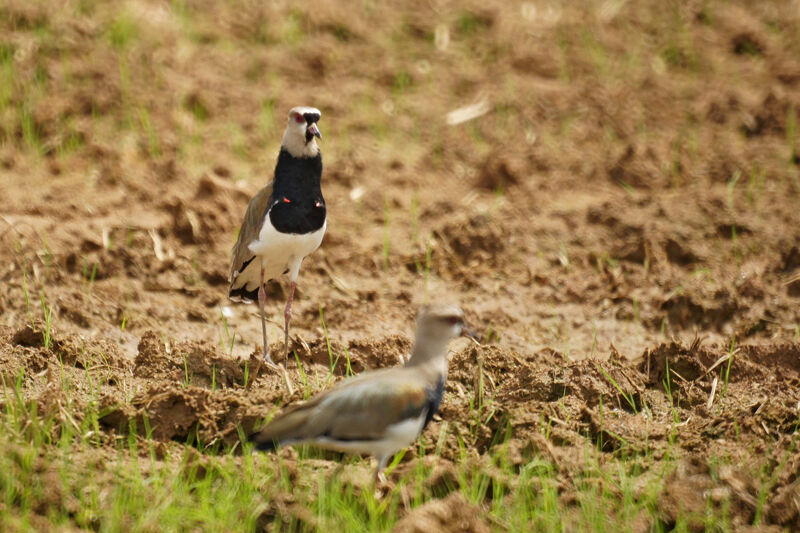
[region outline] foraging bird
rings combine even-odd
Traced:
[[[261,315],[264,359],[268,364],[275,366],[268,350],[265,313],[265,282],[288,272],[291,284],[284,313],[285,323],[285,353],[288,353],[289,325],[296,282],[303,259],[319,247],[326,229],[326,205],[321,190],[322,158],[316,139],[322,137],[317,124],[321,116],[320,110],[312,107],[295,107],[290,110],[274,174],[274,180],[262,188],[249,203],[237,240],[233,248],[229,284],[229,298],[233,301],[258,302]]]
[[[270,450],[280,445],[309,444],[338,451],[374,455],[377,459],[376,477],[382,478],[382,472],[393,455],[416,439],[431,420],[438,409],[442,398],[447,371],[447,343],[463,333],[475,338],[465,325],[462,311],[457,306],[425,306],[418,315],[416,338],[411,357],[404,366],[367,372],[341,382],[331,389],[306,402],[291,406],[250,437],[259,450]]]

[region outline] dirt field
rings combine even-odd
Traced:
[[[441,415],[422,437],[440,456],[410,450],[390,477],[395,481],[420,461],[431,464],[442,487],[466,454],[477,465],[501,446],[516,469],[538,457],[555,465],[559,502],[568,513],[586,482],[615,493],[605,479],[580,476],[589,452],[597,463],[662,478],[651,513],[629,517],[631,531],[711,528],[707,516],[726,518],[720,529],[800,527],[800,129],[800,2],[607,2],[587,3],[409,1],[396,8],[362,1],[358,9],[335,2],[66,2],[59,8],[37,1],[11,0],[0,7],[0,367],[7,406],[16,382],[26,401],[61,424],[80,424],[81,409],[98,404],[98,450],[112,452],[132,427],[160,450],[238,442],[237,425],[246,431],[276,408],[330,384],[329,373],[344,375],[348,356],[353,371],[396,365],[410,348],[417,306],[441,299],[459,302],[486,342],[455,341]],[[288,398],[278,377],[258,369],[260,327],[255,308],[227,301],[229,253],[249,198],[272,174],[287,110],[302,103],[322,109],[323,190],[328,204],[328,230],[321,248],[306,260],[300,274],[292,331],[297,358],[287,364],[298,391]],[[412,529],[457,515],[471,530],[506,529],[485,508],[456,493],[401,514],[400,528]],[[273,283],[268,298],[272,350],[280,350],[286,282]],[[322,455],[313,468],[338,472],[337,457]],[[303,522],[292,505],[276,504],[265,517],[288,513]],[[38,511],[45,525],[50,507],[67,505],[55,500]]]

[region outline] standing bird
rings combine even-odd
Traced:
[[[237,240],[233,248],[229,284],[229,298],[233,301],[258,302],[261,316],[264,360],[272,366],[276,366],[270,355],[267,342],[265,310],[265,282],[288,272],[291,283],[284,313],[285,323],[285,343],[284,352],[288,354],[289,325],[296,282],[303,259],[319,247],[326,229],[326,206],[321,190],[322,158],[316,139],[322,137],[317,125],[321,115],[318,109],[311,107],[295,107],[290,110],[274,174],[274,179],[260,190],[249,203]]]
[[[442,398],[447,371],[447,345],[450,340],[464,333],[474,338],[473,334],[465,327],[463,313],[459,307],[437,305],[423,307],[418,315],[416,338],[411,357],[403,366],[367,372],[345,380],[309,401],[289,407],[249,438],[261,450],[271,450],[280,445],[309,444],[336,451],[374,455],[377,459],[376,477],[383,479],[383,471],[391,457],[398,451],[417,439],[437,411]]]

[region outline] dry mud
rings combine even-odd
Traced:
[[[21,376],[25,396],[43,412],[64,413],[62,380],[90,375],[95,389],[73,392],[69,402],[100,401],[104,439],[134,431],[158,442],[231,443],[278,406],[303,398],[298,361],[288,360],[288,372],[299,389],[289,398],[279,377],[259,367],[260,327],[253,307],[231,305],[225,297],[229,250],[249,197],[269,179],[287,108],[304,102],[323,109],[324,192],[329,204],[329,227],[323,245],[303,266],[295,307],[292,346],[315,388],[325,385],[333,357],[337,380],[348,357],[353,371],[399,364],[410,349],[416,307],[437,298],[458,301],[486,339],[480,346],[456,341],[441,416],[425,432],[434,441],[448,423],[436,484],[451,474],[461,438],[479,462],[510,426],[509,459],[520,465],[539,455],[557,464],[560,495],[568,504],[588,446],[601,450],[600,461],[625,457],[630,465],[678,453],[680,464],[667,480],[660,507],[664,524],[712,505],[729,505],[735,524],[752,524],[760,497],[768,493],[762,523],[790,528],[800,523],[800,453],[796,446],[800,400],[800,185],[798,175],[800,76],[797,2],[670,3],[662,17],[654,1],[618,8],[541,7],[496,1],[457,6],[414,1],[390,11],[349,12],[328,1],[295,8],[246,1],[239,7],[200,1],[187,20],[157,3],[132,2],[119,6],[136,31],[123,50],[112,31],[116,13],[109,4],[80,17],[15,0],[2,7],[2,48],[10,53],[20,80],[4,98],[0,161],[0,372],[7,387]],[[397,526],[402,531],[430,531],[456,522],[478,532],[492,527],[456,493],[415,510]],[[279,350],[285,284],[272,283],[268,304],[272,349]],[[485,98],[489,112],[474,121],[450,127],[445,113]],[[10,110],[31,104],[26,126],[15,127]],[[300,41],[285,44],[295,34],[271,20],[295,20]],[[732,459],[721,470],[708,464],[717,456]],[[450,28],[449,48],[442,50],[441,26]],[[47,314],[51,317],[50,347],[43,339]],[[20,87],[38,82],[32,97]],[[476,404],[489,419],[470,414]]]

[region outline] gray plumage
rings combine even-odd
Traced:
[[[258,239],[265,219],[264,214],[267,210],[267,206],[272,193],[273,182],[269,182],[256,193],[249,203],[235,244],[232,249],[232,257],[229,278],[229,292],[245,284],[236,282],[246,260],[252,259],[254,254],[248,247],[250,243]]]
[[[250,437],[259,449],[268,450],[280,445],[307,443],[338,451],[375,455],[378,461],[377,473],[380,474],[395,453],[415,440],[439,408],[447,372],[447,345],[449,340],[467,331],[464,325],[462,310],[453,306],[430,306],[422,309],[418,315],[416,339],[411,357],[404,366],[368,372],[345,380],[309,401],[291,406]]]

